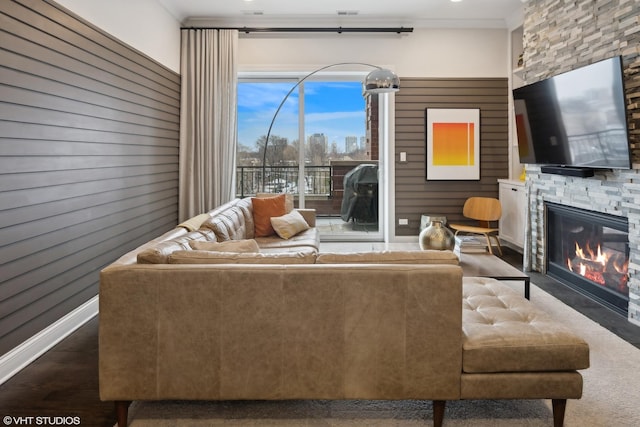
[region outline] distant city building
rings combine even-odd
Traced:
[[[357,151],[359,147],[358,146],[358,137],[356,136],[346,136],[345,139],[345,148],[344,152],[347,153],[351,153]]]
[[[322,144],[326,149],[328,146],[328,137],[322,133],[317,133],[310,135],[308,138],[308,143],[311,144]]]

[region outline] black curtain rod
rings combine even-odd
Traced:
[[[265,33],[270,32],[300,32],[304,33],[313,32],[323,32],[352,33],[402,33],[413,32],[413,28],[409,27],[388,28],[370,27],[267,27],[263,28],[255,27],[183,27],[180,29],[214,29],[223,30],[228,29],[246,33],[257,32],[261,32]]]

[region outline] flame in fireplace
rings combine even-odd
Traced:
[[[583,249],[576,241],[575,246],[575,256],[573,259],[567,258],[567,266],[569,270],[584,277],[589,280],[603,286],[608,286],[609,282],[613,281],[616,288],[623,292],[627,286],[628,276],[628,266],[629,260],[623,255],[618,252],[612,251],[603,251],[599,243],[595,251],[588,242]]]
[[[575,243],[576,253],[581,259],[589,259],[606,266],[607,258],[606,256],[602,254],[601,246],[602,245],[598,244],[597,249],[597,253],[595,253],[587,242],[586,249],[588,255],[585,255],[583,249],[579,246],[577,242]]]

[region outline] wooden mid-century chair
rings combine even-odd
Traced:
[[[495,198],[481,197],[470,197],[465,202],[463,209],[463,217],[478,221],[478,226],[458,224],[450,224],[449,226],[455,230],[455,236],[460,233],[484,235],[487,242],[489,253],[493,254],[491,238],[495,240],[500,255],[502,255],[502,251],[498,235],[498,229],[491,226],[500,219],[502,213],[501,204],[499,200]]]

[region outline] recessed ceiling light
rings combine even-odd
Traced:
[[[452,2],[460,2],[463,0],[449,0]]]

